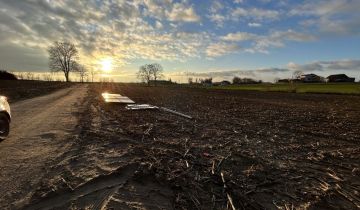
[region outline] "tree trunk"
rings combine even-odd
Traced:
[[[69,82],[69,73],[65,73],[65,76],[66,82]]]

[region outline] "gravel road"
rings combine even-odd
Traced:
[[[11,104],[12,114],[11,133],[9,137],[0,143],[0,209],[14,209],[21,208],[28,200],[36,189],[53,162],[65,152],[71,144],[72,140],[75,139],[78,132],[77,126],[78,122],[77,118],[78,114],[84,106],[83,102],[89,88],[85,85],[78,85],[72,87],[60,90],[51,94],[26,100]]]

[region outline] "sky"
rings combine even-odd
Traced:
[[[99,71],[99,75],[109,74],[115,81],[128,82],[137,81],[136,73],[140,66],[149,63],[160,63],[164,69],[164,78],[179,82],[186,82],[188,77],[198,78],[213,77],[213,81],[228,80],[235,76],[272,81],[277,78],[291,78],[294,72],[299,70],[305,73],[315,73],[324,77],[341,72],[360,80],[360,0],[194,0],[89,0],[85,1],[61,0],[0,0],[0,69],[29,72],[49,72],[47,48],[55,41],[70,41],[76,45],[80,53],[80,62],[88,68]],[[108,71],[102,71],[104,62]]]

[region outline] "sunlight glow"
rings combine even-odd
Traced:
[[[112,59],[108,58],[104,59],[103,58],[100,62],[101,66],[101,70],[107,73],[111,72],[112,68]]]

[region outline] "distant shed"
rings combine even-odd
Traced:
[[[335,75],[331,75],[327,77],[327,81],[330,82],[355,82],[355,78],[348,77],[346,74],[337,74]]]
[[[311,74],[313,73],[309,74],[304,74],[300,76],[300,80],[303,82],[307,83],[311,83],[322,82],[322,78],[319,76],[315,74]]]

